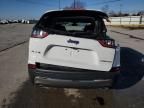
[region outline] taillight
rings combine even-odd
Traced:
[[[44,38],[48,36],[48,33],[42,30],[33,30],[31,36],[31,37],[36,38]]]
[[[103,47],[114,48],[115,48],[115,41],[110,39],[108,40],[109,39],[105,40],[98,40],[98,41]]]
[[[36,69],[36,67],[37,69],[36,64],[28,64],[28,69]]]

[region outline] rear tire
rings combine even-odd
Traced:
[[[113,78],[112,86],[111,87],[112,89],[115,88],[115,87],[118,80],[118,76],[120,75],[115,75]]]
[[[33,71],[28,70],[29,74],[29,78],[30,82],[34,85],[34,82],[35,76],[33,72]]]

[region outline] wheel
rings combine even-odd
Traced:
[[[112,80],[113,80],[112,83],[112,87],[110,88],[114,88],[116,86],[118,79],[119,75],[115,75]]]
[[[34,82],[35,76],[33,71],[28,70],[29,74],[29,79],[30,81],[34,86]]]

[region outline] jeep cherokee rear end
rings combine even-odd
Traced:
[[[60,11],[53,11],[45,13],[38,22],[33,29],[29,44],[29,49],[28,68],[30,77],[32,82],[36,84],[40,84],[48,86],[59,87],[84,87],[88,88],[97,87],[110,87],[113,83],[114,76],[119,73],[120,61],[120,48],[115,45],[115,41],[106,35],[106,28],[104,24],[103,19],[108,19],[108,16],[104,13],[98,11],[86,10],[64,10]]]

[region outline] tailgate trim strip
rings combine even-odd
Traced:
[[[57,45],[51,44],[50,46],[49,44],[44,53],[45,56],[47,52],[52,48],[56,46],[61,47],[71,48],[76,50],[80,49],[81,50],[93,51],[92,50],[83,48],[79,48],[67,46]]]

